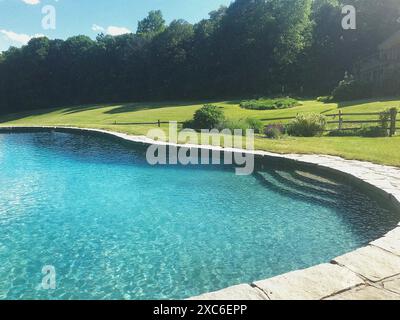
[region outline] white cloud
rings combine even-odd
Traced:
[[[25,34],[19,34],[12,31],[9,31],[2,29],[1,28],[0,33],[1,33],[9,40],[13,42],[17,42],[23,44],[24,44],[28,43],[31,38],[29,35]]]
[[[109,26],[106,28],[96,24],[93,24],[92,26],[92,30],[96,32],[104,32],[109,35],[114,36],[122,35],[125,34],[133,32],[127,28],[123,27],[113,26]]]
[[[25,3],[31,5],[36,5],[40,3],[40,0],[21,0]]]
[[[10,45],[17,45],[15,46],[21,45],[25,45],[33,38],[45,36],[41,34],[37,34],[33,35],[33,36],[21,33],[18,33],[11,31],[3,29],[0,29],[0,34],[2,34],[9,44]]]
[[[104,28],[96,24],[93,24],[92,26],[92,30],[96,32],[104,32],[105,30]]]
[[[132,32],[127,28],[123,27],[112,26],[109,26],[107,29],[107,34],[114,36],[130,33]]]

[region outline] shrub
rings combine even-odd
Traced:
[[[188,121],[184,121],[183,124],[183,129],[195,129],[194,121],[192,120],[186,120]]]
[[[262,98],[255,100],[250,100],[242,101],[240,104],[241,107],[246,109],[257,110],[265,110],[284,109],[293,107],[299,105],[299,102],[295,99],[294,99],[287,97],[288,98],[284,98],[268,99]]]
[[[379,117],[380,123],[380,127],[387,132],[389,130],[390,122],[390,109],[386,109],[385,111],[380,113]]]
[[[265,134],[267,138],[274,139],[278,139],[282,137],[284,135],[285,131],[285,126],[282,124],[278,123],[276,124],[271,124],[266,127],[264,131]]]
[[[359,130],[359,135],[363,137],[384,137],[388,136],[388,132],[387,129],[383,129],[382,127],[372,126],[368,126],[370,127],[364,127],[360,129]]]
[[[255,133],[261,133],[263,130],[264,126],[262,122],[260,120],[251,118],[245,118],[247,119],[233,120],[225,120],[224,122],[220,123],[218,127],[216,127],[220,130],[226,129],[230,129],[232,132],[236,129],[241,129],[244,135],[248,129],[253,129]]]
[[[296,136],[309,137],[321,135],[324,131],[326,127],[326,119],[323,115],[312,113],[308,114],[300,114],[288,125],[287,130],[289,135]]]
[[[231,130],[232,134],[234,133],[234,130],[242,130],[242,134],[244,135],[246,134],[246,130],[249,129],[248,125],[245,121],[241,120],[227,120],[223,122],[218,126],[218,129],[222,131],[222,130],[227,129]]]
[[[360,136],[363,137],[384,137],[388,136],[388,132],[387,129],[383,129],[382,127],[374,126],[365,126],[363,127],[358,129],[346,130],[336,130],[329,133],[329,136],[342,137]]]
[[[225,121],[225,117],[223,111],[219,107],[211,105],[205,105],[200,109],[195,112],[193,120],[186,121],[183,125],[184,128],[201,129],[212,129],[218,127],[217,126]]]
[[[349,130],[336,130],[329,132],[329,134],[327,135],[334,137],[348,137],[359,136],[360,134],[359,129],[353,129]]]
[[[370,84],[366,82],[363,82],[359,80],[355,80],[353,76],[346,73],[344,80],[340,81],[337,87],[333,90],[332,95],[332,101],[339,102],[341,101],[361,99],[370,97],[372,93],[372,88]]]
[[[264,126],[264,125],[261,120],[252,118],[248,118],[245,120],[248,125],[249,130],[250,129],[253,129],[255,133],[259,134],[263,132]]]

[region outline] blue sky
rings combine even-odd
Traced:
[[[6,50],[10,45],[20,46],[26,43],[31,37],[45,35],[51,38],[59,38],[64,39],[73,35],[84,34],[93,38],[99,33],[119,34],[136,30],[137,22],[147,15],[148,11],[161,9],[168,23],[174,19],[181,18],[193,23],[207,17],[209,12],[216,9],[221,5],[228,5],[232,0],[0,0],[0,51]],[[43,16],[42,9],[47,5],[54,6],[56,14],[56,30],[43,30],[42,25]]]

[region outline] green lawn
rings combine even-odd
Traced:
[[[16,114],[0,117],[0,126],[57,125],[98,128],[145,136],[152,125],[128,125],[132,122],[179,121],[191,119],[195,111],[207,102],[184,103],[180,102],[171,102],[167,103],[145,103],[83,106],[66,108],[39,110],[33,112]],[[289,137],[279,140],[271,140],[258,136],[255,142],[257,149],[281,153],[310,153],[335,155],[350,159],[366,160],[389,165],[400,166],[400,135],[392,138],[331,137],[301,138]],[[379,112],[391,107],[400,107],[400,99],[387,99],[360,101],[339,105],[335,103],[325,104],[314,100],[302,101],[302,105],[290,109],[261,111],[253,110],[246,110],[239,107],[239,101],[209,102],[220,106],[224,111],[227,118],[238,119],[249,117],[258,118],[266,124],[275,122],[267,119],[291,117],[303,112],[336,113],[339,108],[345,113],[362,112]],[[374,118],[362,116],[363,119]],[[358,120],[353,117],[351,119]]]

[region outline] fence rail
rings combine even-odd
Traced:
[[[345,123],[379,123],[382,121],[380,120],[341,120],[343,121],[337,120],[339,121],[327,121],[328,124],[332,124]]]
[[[168,124],[172,121],[162,121],[158,120],[157,122],[118,122],[116,121],[112,124],[115,125],[156,125],[159,127],[161,127],[162,124]],[[179,122],[173,121],[176,122],[178,124],[182,124],[185,122]]]
[[[326,117],[336,117],[341,115],[352,116],[365,116],[374,115],[378,115],[378,116],[382,114],[391,114],[388,112],[379,112],[361,113],[343,113],[339,112],[338,114],[325,114]]]

